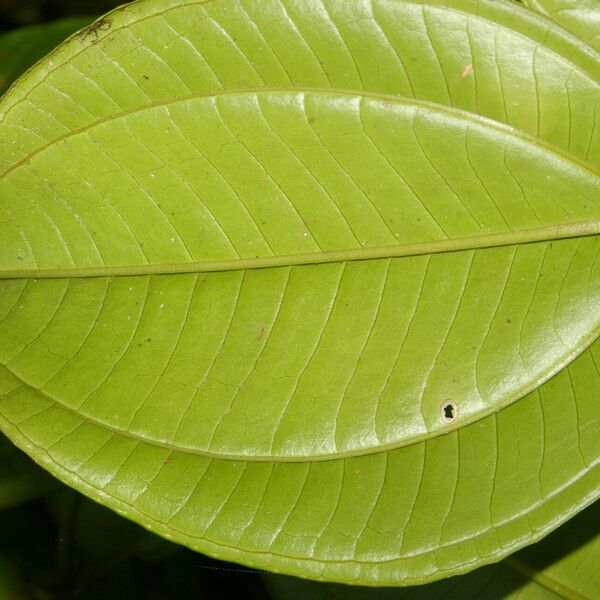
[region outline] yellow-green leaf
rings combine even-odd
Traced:
[[[596,52],[600,52],[600,2],[596,0],[522,0],[525,5],[548,16],[576,35],[591,46]]]
[[[452,600],[500,598],[504,600],[557,600],[562,598],[572,600],[592,600],[597,597],[600,589],[600,536],[597,532],[600,515],[600,506],[597,502],[542,541],[495,565],[480,568],[471,573],[418,588],[390,589],[355,588],[341,585],[317,583],[279,575],[268,575],[264,578],[275,600],[370,600],[422,600],[439,599]]]
[[[545,534],[598,496],[597,343],[600,314],[600,130],[596,108],[600,100],[600,62],[577,39],[547,19],[507,2],[371,0],[334,1],[144,0],[111,13],[69,40],[21,79],[0,103],[0,419],[7,434],[64,481],[165,536],[221,558],[317,578],[368,584],[409,584],[444,577],[497,559]]]

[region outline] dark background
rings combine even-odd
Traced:
[[[67,17],[90,15],[100,15],[126,2],[122,0],[0,0],[0,30],[5,31],[23,26],[46,22],[52,20]]]

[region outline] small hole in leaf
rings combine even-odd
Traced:
[[[452,400],[448,400],[443,403],[441,411],[441,416],[443,421],[447,423],[454,421],[457,415],[457,406]]]

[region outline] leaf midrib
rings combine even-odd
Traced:
[[[233,259],[196,261],[173,263],[107,266],[88,268],[42,269],[38,268],[14,269],[0,269],[0,279],[54,279],[183,274],[192,273],[234,271],[333,263],[428,255],[526,244],[547,241],[600,235],[600,219],[591,221],[583,221],[567,224],[458,238],[406,243],[388,246],[354,248],[288,255]]]
[[[90,268],[42,269],[35,267],[24,269],[0,269],[0,279],[47,278],[110,277],[242,270],[278,267],[287,267],[295,265],[343,262],[472,250],[594,235],[600,234],[600,218],[592,220],[521,230],[450,239],[430,240],[377,247],[363,247],[289,255],[231,259],[216,261],[209,260],[162,264],[116,265]],[[416,105],[438,111],[511,134],[526,139],[531,143],[548,147],[549,145],[535,137],[500,123],[458,109],[446,107],[431,102],[353,90],[333,90],[329,88],[318,88],[314,90],[329,94],[342,93],[370,97],[399,104]],[[276,91],[287,93],[308,91],[288,88],[276,90],[261,88],[254,90],[227,91],[223,94],[271,92]],[[549,151],[567,156],[572,161],[581,164],[580,160],[570,157],[567,151],[552,147]],[[186,99],[176,98],[169,101],[155,102],[158,106]],[[103,122],[118,119],[121,113],[106,118]],[[147,105],[128,112],[138,112],[151,108]],[[64,137],[77,134],[82,130],[75,130],[67,133]],[[88,129],[98,125],[98,120],[82,129]],[[206,97],[215,97],[213,93],[200,95]],[[56,144],[59,139],[51,141],[48,145]]]
[[[41,268],[36,266],[19,269],[0,266],[0,279],[105,277],[191,273],[242,270],[310,264],[316,264],[423,255],[519,244],[600,234],[600,219],[548,226],[533,229],[503,232],[449,239],[417,241],[384,246],[352,248],[277,256],[266,256],[156,264],[106,265],[95,267]],[[350,96],[417,108],[442,114],[469,123],[516,138],[568,161],[600,181],[600,169],[566,150],[528,133],[477,114],[429,101],[361,90],[325,87],[297,88],[289,87],[275,87],[247,88],[219,92],[199,93],[161,100],[99,119],[64,134],[35,149],[0,173],[0,182],[12,172],[29,164],[31,160],[63,141],[102,125],[144,111],[201,98],[214,99],[218,97],[235,95],[296,94],[312,93],[336,96]]]

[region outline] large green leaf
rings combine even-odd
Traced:
[[[597,337],[600,318],[600,133],[594,108],[600,100],[600,62],[575,38],[544,18],[505,2],[448,1],[254,2],[141,1],[107,16],[72,39],[27,74],[0,102],[0,317],[0,416],[3,430],[45,466],[73,486],[167,537],[218,557],[317,578],[374,584],[423,582],[491,562],[543,535],[598,496],[597,344],[569,365]]]
[[[524,4],[535,10],[552,18],[586,42],[597,51],[600,52],[600,2],[596,0],[522,0]]]
[[[24,28],[0,35],[0,94],[4,92],[15,79],[63,40],[69,35],[86,26],[91,22],[92,17],[77,17]]]
[[[268,194],[252,164],[237,157],[220,171],[228,178],[235,168],[254,177],[246,204],[282,233],[270,243],[280,254],[262,259],[226,259],[208,227],[204,236],[201,214],[195,223],[187,208],[181,213],[199,247],[214,246],[216,256],[209,255],[211,273],[82,279],[78,266],[57,270],[55,279],[31,280],[49,271],[5,269],[2,286],[1,369],[18,377],[25,385],[106,426],[191,451],[220,455],[301,458],[361,451],[408,443],[447,429],[440,406],[453,398],[459,414],[451,427],[470,422],[518,398],[553,373],[596,335],[600,316],[599,236],[514,245],[517,240],[591,233],[600,227],[599,176],[517,143],[483,135],[472,151],[493,161],[510,151],[533,197],[539,192],[539,215],[549,226],[535,229],[535,217],[522,229],[478,236],[462,203],[472,189],[471,210],[490,220],[497,216],[491,202],[465,173],[469,164],[457,152],[464,144],[467,126],[477,141],[476,125],[460,123],[445,172],[461,174],[454,205],[446,206],[463,237],[439,240],[432,221],[430,232],[418,232],[428,213],[423,207],[441,201],[436,188],[412,207],[410,195],[402,197],[401,178],[391,178],[380,204],[385,211],[385,197],[403,199],[387,206],[395,213],[403,244],[371,248],[379,255],[421,254],[438,245],[455,248],[503,244],[494,248],[363,261],[370,249],[352,248],[338,217],[321,201],[304,210],[303,220],[319,223],[324,238],[317,243],[302,226],[293,204],[273,200],[271,208],[258,206]],[[61,171],[49,150],[0,182],[3,204],[11,212],[16,203],[31,207],[6,224],[6,263],[25,248],[22,235],[37,239],[51,261],[61,258],[49,235],[29,236],[28,223],[41,230],[42,211],[76,205],[79,215],[93,207],[99,249],[127,261],[120,248],[135,248],[119,240],[103,201],[114,189],[138,217],[144,252],[155,252],[153,240],[169,235],[173,264],[182,250],[173,231],[154,217],[151,207],[137,207],[129,174],[138,182],[144,171],[151,183],[154,170],[127,144],[120,151],[136,159],[113,181],[84,184],[80,166],[93,181],[118,134],[111,127],[70,151],[61,145],[73,167]],[[400,108],[363,100],[364,119],[385,138],[390,131],[409,136],[414,126],[433,142],[441,119],[449,142],[454,134],[452,121],[430,109]],[[354,98],[317,94],[305,99],[318,115],[334,110],[330,122],[353,137],[361,159],[354,175],[367,180],[371,171]],[[228,97],[221,103],[239,126],[253,121],[257,102],[293,129],[295,112],[303,105],[296,95],[257,99],[254,93],[250,98]],[[181,205],[201,159],[190,147],[190,156],[171,159],[190,168],[184,176],[159,168],[157,191],[138,188],[151,203]],[[219,148],[205,130],[193,131],[194,124],[213,124],[214,112],[192,102],[171,110],[174,120],[195,114],[185,134]],[[410,157],[405,176],[431,182],[435,172],[402,145],[397,153],[388,139],[390,161]],[[180,147],[154,129],[152,116],[140,116],[138,141],[147,130],[154,133],[143,142],[167,149]],[[259,243],[243,225],[242,214],[224,215],[241,242]],[[508,172],[481,170],[480,179],[490,185],[507,185]],[[66,241],[64,251],[92,258],[92,235],[89,246]],[[347,206],[358,213],[356,223],[368,228],[370,213],[366,202]],[[202,178],[197,184],[216,199],[213,213],[200,206],[197,211],[212,215],[226,206]],[[75,221],[56,226],[63,240],[84,230],[69,229]],[[516,197],[514,220],[526,219],[527,204]],[[272,144],[264,132],[252,127],[246,137]],[[104,272],[122,275],[133,269],[129,265],[102,268]],[[312,202],[312,193],[299,186],[298,204]],[[325,249],[289,256],[299,244]],[[39,184],[58,171],[64,178],[56,177],[44,193]],[[160,271],[181,271],[181,265],[160,265]],[[282,268],[261,268],[266,261],[290,265]],[[302,266],[294,263],[325,260],[332,263]],[[202,261],[182,265],[203,271]],[[276,169],[282,154],[272,153]],[[387,163],[376,180],[384,181]],[[289,182],[300,183],[291,170]],[[164,394],[171,398],[165,411]]]
[[[7,393],[2,402],[3,428],[50,471],[88,495],[166,537],[216,557],[243,562],[250,565],[314,578],[369,584],[414,584],[465,571],[498,559],[539,538],[598,497],[600,486],[600,422],[597,403],[600,396],[600,342],[596,342],[588,351],[535,392],[499,412],[452,433],[395,450],[348,459],[307,463],[264,463],[216,459],[153,444],[136,436],[114,432],[23,388],[21,382],[13,378],[14,393]]]
[[[298,35],[282,49],[264,39],[274,9],[292,11],[286,4],[246,6],[238,2],[142,2],[105,18],[62,47],[3,100],[0,142],[6,160],[0,183],[2,277],[14,278],[4,285],[2,365],[28,385],[105,426],[196,452],[222,456],[298,459],[356,453],[407,444],[471,422],[525,394],[563,366],[596,337],[600,318],[598,265],[600,181],[595,157],[600,150],[592,110],[579,115],[567,132],[558,126],[581,101],[598,102],[597,65],[570,48],[570,60],[535,42],[539,24],[523,11],[529,37],[504,24],[502,11],[490,4],[489,19],[465,13],[478,7],[470,2],[445,4],[359,1],[344,7],[343,21],[364,13],[363,35],[346,36],[358,45],[374,38],[379,46],[357,48],[356,56],[385,58],[395,47],[382,30],[403,22],[407,32],[423,29],[409,47],[413,53],[432,46],[419,100],[389,94],[417,92],[416,76],[399,64],[367,85],[355,68],[355,91],[348,90],[348,47],[341,46],[330,7],[329,34],[321,61],[297,55],[309,43],[299,32],[325,17],[325,3],[298,12]],[[455,71],[455,94],[439,64],[465,63],[467,48],[480,86]],[[520,43],[524,65],[498,77],[500,47],[512,56]],[[526,78],[533,84],[534,106],[508,94]],[[216,36],[226,45],[205,71],[198,71]],[[570,105],[557,106],[556,96],[575,80],[578,91]],[[466,46],[442,46],[444,35],[460,26]],[[503,91],[513,109],[503,113],[487,102]],[[432,100],[474,110],[523,129],[511,128]],[[440,407],[453,400],[459,416],[446,424]],[[489,48],[489,28],[507,43]],[[292,24],[292,13],[280,23],[284,34]],[[113,278],[82,280],[95,274]],[[35,284],[26,278],[52,278]],[[172,398],[165,412],[164,393]]]
[[[562,598],[573,600],[595,600],[600,589],[600,536],[597,532],[600,515],[600,504],[596,503],[542,541],[495,565],[484,567],[466,575],[453,578],[418,588],[395,588],[386,590],[365,588],[354,588],[337,584],[322,584],[279,575],[266,575],[265,579],[276,600],[371,600],[464,600],[487,599],[518,600],[555,600]]]

